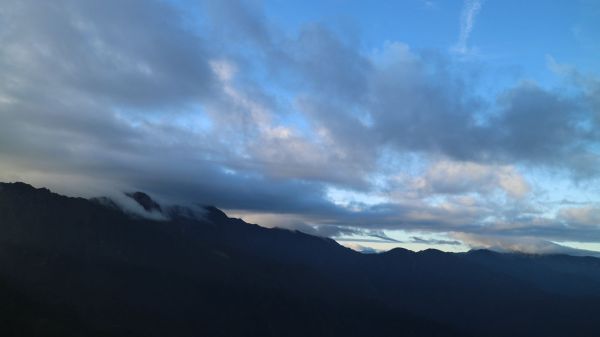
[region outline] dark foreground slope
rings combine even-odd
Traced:
[[[111,203],[64,197],[23,184],[0,184],[0,292],[1,336],[377,336],[600,336],[600,324],[594,315],[600,303],[600,259],[563,256],[527,256],[478,251],[462,254],[450,254],[432,250],[418,253],[398,249],[375,255],[364,255],[345,248],[331,240],[279,229],[268,229],[229,218],[216,208],[205,208],[202,217],[192,216],[186,209],[162,207],[142,194],[131,194],[144,208],[167,215],[170,221],[151,221],[129,216]]]

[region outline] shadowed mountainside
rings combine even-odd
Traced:
[[[600,302],[600,259],[562,255],[538,256],[477,251],[455,254],[431,250],[415,253],[401,248],[379,254],[361,254],[341,246],[332,240],[281,229],[269,229],[230,218],[214,207],[204,207],[198,210],[160,205],[142,192],[127,194],[146,210],[164,214],[167,221],[154,221],[130,215],[109,199],[68,198],[21,183],[0,184],[0,297],[2,301],[2,335],[17,336],[321,336],[589,336],[600,334],[600,324],[593,315]]]

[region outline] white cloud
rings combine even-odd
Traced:
[[[600,206],[596,205],[589,205],[582,207],[576,207],[562,208],[559,212],[558,217],[566,222],[570,226],[576,227],[581,226],[586,226],[600,228]]]
[[[501,166],[484,164],[469,162],[461,162],[449,160],[440,160],[431,164],[426,170],[423,175],[407,178],[399,177],[401,183],[407,183],[410,189],[425,195],[434,194],[461,194],[476,193],[484,195],[498,191],[502,191],[511,198],[524,198],[530,191],[530,187],[526,180],[517,170],[514,166],[506,165]]]
[[[460,31],[458,40],[456,44],[453,49],[456,52],[460,54],[466,54],[469,50],[468,45],[468,41],[474,26],[476,18],[482,7],[482,0],[465,0],[462,11],[460,21]]]

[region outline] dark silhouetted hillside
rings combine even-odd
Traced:
[[[129,195],[148,211],[163,213],[170,220],[154,221],[130,215],[109,199],[68,198],[21,183],[0,184],[0,295],[3,300],[1,334],[5,336],[386,336],[592,336],[600,335],[600,322],[594,316],[600,301],[600,259],[566,256],[531,256],[480,251],[458,254],[429,250],[417,253],[401,249],[378,254],[361,254],[339,245],[335,241],[288,230],[265,228],[230,218],[213,206],[196,209],[160,205],[148,195],[138,192]]]

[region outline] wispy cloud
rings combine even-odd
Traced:
[[[436,1],[426,0],[422,0],[421,2],[425,7],[427,9],[431,10],[435,10],[439,9],[439,6],[437,2]]]
[[[454,240],[448,240],[432,239],[428,239],[415,236],[411,237],[413,243],[427,244],[430,245],[460,245],[461,243],[460,241]]]
[[[482,0],[465,0],[465,1],[461,15],[460,24],[460,33],[459,38],[456,44],[452,50],[456,52],[462,54],[466,54],[469,49],[467,45],[469,38],[475,23],[475,20],[482,7]]]

